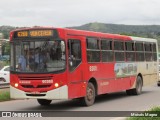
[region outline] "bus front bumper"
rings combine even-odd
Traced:
[[[34,93],[35,94],[31,93],[25,92],[16,88],[15,88],[11,86],[10,87],[10,94],[11,98],[16,99],[51,99],[49,100],[58,99],[68,99],[68,86],[66,85],[61,87],[60,87],[56,89],[41,93],[38,94]]]

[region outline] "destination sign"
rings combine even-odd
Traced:
[[[39,37],[48,36],[52,36],[53,35],[53,31],[51,30],[32,30],[34,31],[29,31],[30,36],[33,37]]]
[[[15,35],[16,38],[19,37],[17,38],[22,37],[50,37],[54,35],[53,32],[53,30],[31,30],[29,31],[18,31]]]
[[[17,32],[17,36],[20,37],[27,37],[28,35],[28,31],[19,31],[21,32]]]

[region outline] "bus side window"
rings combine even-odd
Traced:
[[[86,40],[87,48],[87,61],[90,62],[100,62],[100,55],[99,42],[98,38],[90,37],[89,36]]]
[[[154,61],[157,61],[157,48],[155,43],[153,43],[152,46],[153,58]]]
[[[124,51],[124,46],[123,41],[114,41],[114,45],[115,57],[115,61],[124,61],[125,60]]]
[[[144,55],[144,47],[142,42],[137,42],[135,43],[136,49],[136,61],[144,61],[145,60]]]
[[[150,43],[146,43],[144,44],[145,50],[145,60],[148,61],[152,61],[153,60],[152,53],[152,44]]]
[[[113,62],[114,58],[114,54],[112,44],[113,43],[112,39],[101,39],[101,44],[102,58],[102,62]]]
[[[127,41],[129,42],[125,42],[126,58],[126,60],[129,61],[135,61],[135,57],[134,46],[134,42],[133,42]]]
[[[68,54],[69,59],[68,57],[69,63],[69,70],[72,71],[81,63],[81,47],[80,40],[69,40],[68,43],[68,50],[69,56]]]

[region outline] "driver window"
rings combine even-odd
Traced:
[[[69,62],[69,70],[72,71],[81,63],[81,47],[80,40],[69,40],[68,42],[68,46],[69,60],[68,58]]]

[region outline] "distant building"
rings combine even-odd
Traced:
[[[0,33],[0,57],[2,54],[2,44],[5,42],[10,41],[8,39],[4,39],[4,37],[3,33]]]
[[[0,57],[2,54],[2,45],[3,33],[0,33]]]
[[[0,33],[0,39],[3,39],[3,33]]]

